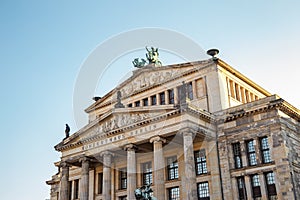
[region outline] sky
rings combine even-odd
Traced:
[[[52,148],[63,139],[65,123],[69,123],[72,133],[80,128],[74,116],[74,94],[76,82],[81,72],[82,67],[93,51],[111,38],[128,31],[152,27],[175,31],[191,39],[205,50],[217,47],[221,52],[217,56],[270,92],[275,93],[296,107],[300,108],[299,76],[300,28],[299,1],[284,0],[220,1],[178,1],[174,0],[156,1],[112,1],[42,0],[0,0],[0,90],[1,100],[0,109],[2,161],[0,167],[0,187],[1,199],[8,200],[44,200],[49,198],[50,187],[45,184],[57,170],[53,164],[61,155]],[[144,55],[144,51],[134,51],[117,57],[107,66],[100,66],[107,69],[98,80],[94,94],[102,96],[127,76],[134,69],[131,63],[135,56]],[[160,55],[165,64],[177,63],[180,59],[167,52],[162,51]],[[93,103],[92,96],[81,96],[89,104]]]

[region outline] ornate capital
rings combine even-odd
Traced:
[[[184,137],[188,136],[195,137],[196,134],[196,130],[195,129],[186,127],[187,128],[183,128],[179,130],[179,134],[180,134]]]
[[[159,142],[166,143],[166,139],[163,138],[159,136],[155,136],[155,137],[150,138],[149,142],[150,140],[150,143],[154,143]]]
[[[115,154],[109,151],[104,151],[100,153],[100,156],[103,157],[107,157],[108,156],[113,157],[114,155]]]
[[[80,158],[79,157],[79,162],[83,163],[91,161],[90,160],[90,158],[89,158],[85,156],[84,156]]]
[[[125,146],[124,149],[126,151],[136,151],[138,149],[136,145],[132,144],[129,144]]]
[[[61,161],[59,165],[59,167],[64,168],[70,167],[71,166],[68,162],[64,161]]]

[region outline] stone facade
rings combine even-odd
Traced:
[[[276,95],[272,95],[220,59],[207,60],[159,67],[148,66],[135,70],[132,76],[85,110],[89,116],[88,124],[56,145],[55,149],[61,153],[61,160],[55,163],[59,171],[46,183],[51,186],[51,200],[67,200],[71,199],[90,200],[110,200],[135,199],[134,190],[146,184],[152,184],[153,195],[159,199],[183,199],[187,200],[202,199],[226,200],[237,199],[284,199],[288,200],[300,198],[300,137],[300,111]]]

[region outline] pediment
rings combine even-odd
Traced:
[[[124,108],[114,109],[111,111],[92,122],[77,132],[70,136],[70,138],[65,139],[61,145],[65,146],[66,145],[78,144],[80,142],[96,137],[102,138],[115,133],[121,130],[123,130],[138,123],[145,121],[150,120],[171,111],[176,110],[175,106],[169,105],[163,106],[157,106],[157,108],[146,109],[141,107],[137,108]]]

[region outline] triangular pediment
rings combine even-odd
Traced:
[[[109,135],[114,134],[121,130],[123,130],[134,125],[160,116],[172,111],[177,110],[173,105],[166,105],[164,106],[158,106],[155,108],[141,108],[143,107],[135,108],[122,108],[114,109],[97,119],[70,136],[63,141],[58,146],[62,147],[63,146],[70,146],[74,145],[91,138],[100,137],[98,138],[106,137]]]

